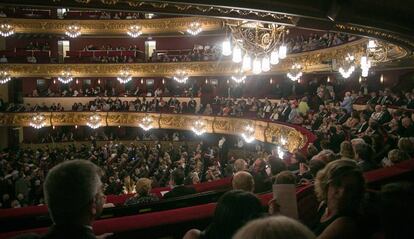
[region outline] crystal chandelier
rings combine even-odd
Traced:
[[[37,114],[32,117],[30,122],[29,125],[34,128],[37,129],[43,128],[46,124],[46,117],[42,114]]]
[[[195,134],[199,136],[205,133],[206,132],[205,127],[205,123],[200,119],[196,120],[193,124],[193,127],[191,129]]]
[[[188,33],[194,36],[197,35],[202,32],[202,27],[200,23],[198,22],[191,22],[187,30]]]
[[[284,158],[284,153],[285,155],[284,149],[282,147],[278,146],[277,149],[277,153],[279,158],[282,159]]]
[[[360,64],[361,69],[362,73],[361,72],[362,77],[367,77],[369,72],[369,69],[376,63],[380,62],[384,62],[388,60],[389,46],[387,43],[384,43],[377,40],[371,39],[370,39],[367,44],[365,54],[361,57]]]
[[[56,79],[59,79],[57,80],[64,84],[67,84],[71,82],[72,80],[73,82],[73,78],[72,75],[69,71],[66,71],[62,72],[62,74]]]
[[[139,127],[140,127],[145,131],[147,131],[153,128],[152,126],[153,120],[151,116],[147,115],[141,120],[141,123],[139,123]]]
[[[102,118],[99,114],[94,114],[88,118],[87,122],[87,126],[91,127],[89,128],[95,129],[99,128],[101,126],[101,122]]]
[[[303,74],[302,72],[302,68],[300,64],[294,63],[296,64],[292,65],[291,69],[287,74],[287,76],[290,80],[295,81],[299,80]]]
[[[355,59],[353,55],[348,54],[346,58],[345,56],[345,61],[343,66],[339,68],[339,72],[345,79],[349,78],[351,74],[355,71],[355,67],[354,63]]]
[[[76,24],[71,24],[73,25],[69,25],[66,29],[65,34],[71,38],[75,38],[81,35],[81,28],[80,26]]]
[[[244,130],[244,131],[241,135],[243,139],[244,139],[246,143],[250,143],[254,141],[255,139],[254,135],[255,131],[253,127],[254,126],[247,125]]]
[[[243,83],[245,81],[246,77],[245,75],[236,75],[238,76],[233,76],[231,77],[233,81],[234,80],[237,84]]]
[[[280,138],[280,143],[281,145],[285,145],[287,142],[287,140],[283,137]]]
[[[125,84],[132,80],[132,77],[128,70],[122,70],[120,74],[117,78],[117,79],[121,84]]]
[[[285,27],[274,24],[243,21],[241,23],[234,25],[228,24],[229,28],[231,31],[231,38],[226,38],[222,44],[222,55],[227,56],[232,55],[232,61],[235,63],[242,63],[242,67],[243,71],[248,71],[252,69],[253,74],[258,74],[269,71],[272,65],[278,64],[280,59],[286,58],[287,48],[284,44],[284,35],[288,33],[288,31]],[[254,59],[252,62],[252,55]]]
[[[136,38],[142,34],[141,27],[137,25],[133,25],[129,27],[127,33],[130,36],[134,38]]]
[[[10,81],[11,79],[11,77],[7,71],[0,71],[0,84],[4,84]]]
[[[6,37],[10,36],[14,34],[14,28],[9,24],[4,23],[0,25],[0,34],[2,37]]]
[[[186,83],[188,79],[188,75],[185,71],[179,70],[173,78],[173,79],[179,83],[183,83],[182,84]]]

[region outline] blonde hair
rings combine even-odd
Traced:
[[[233,190],[241,190],[249,192],[253,192],[254,190],[254,180],[252,176],[249,172],[243,171],[239,171],[233,176],[232,185]]]
[[[398,148],[403,151],[409,154],[411,154],[413,151],[413,144],[409,138],[405,137],[401,138],[400,138],[398,142]]]
[[[148,195],[152,187],[151,188],[152,181],[150,179],[146,178],[142,178],[138,179],[135,186],[136,192],[140,196],[144,196]]]
[[[347,141],[343,141],[340,146],[340,155],[343,157],[350,158],[348,159],[353,159],[355,154],[352,146],[351,142]]]
[[[291,238],[300,239],[312,239],[316,238],[314,234],[304,225],[297,221],[284,216],[274,216],[252,221],[240,229],[235,235],[232,239],[268,239],[266,238],[279,239]]]

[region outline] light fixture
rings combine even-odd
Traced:
[[[153,128],[152,126],[153,120],[151,116],[147,115],[143,118],[142,119],[140,123],[139,122],[139,127],[140,127],[145,131],[147,131]]]
[[[199,136],[205,133],[206,132],[205,127],[205,122],[200,119],[196,120],[193,124],[193,125],[191,129],[195,134]]]
[[[188,74],[184,71],[183,70],[179,70],[173,78],[175,80],[179,83],[183,84],[187,82],[188,78]]]
[[[273,65],[275,65],[279,63],[279,52],[277,50],[273,50],[271,53],[270,58],[270,63]]]
[[[374,51],[377,46],[377,44],[375,40],[371,39],[368,41],[367,48],[368,50],[373,51]]]
[[[278,55],[280,59],[285,59],[287,55],[287,49],[286,45],[282,44],[279,48],[279,52],[278,52],[279,54]]]
[[[32,117],[30,122],[29,125],[34,128],[37,129],[43,128],[46,124],[46,117],[42,114],[39,113],[37,114]]]
[[[251,58],[248,53],[245,53],[244,58],[243,56],[242,69],[243,71],[247,71],[251,70],[251,65],[252,63]]]
[[[140,36],[142,34],[141,27],[138,25],[133,25],[129,27],[127,33],[130,37],[136,38]]]
[[[262,71],[264,72],[268,72],[270,69],[270,61],[268,56],[267,55],[263,57],[262,60],[262,64],[261,62],[262,67]]]
[[[287,141],[283,136],[280,138],[280,144],[284,146],[285,144],[286,146]]]
[[[240,63],[242,60],[242,52],[239,46],[236,45],[233,49],[233,56],[232,58],[233,62],[238,63]]]
[[[227,23],[227,25],[231,31],[231,42],[227,37],[223,44],[223,49],[222,54],[226,56],[233,54],[232,57],[232,61],[236,63],[242,63],[241,67],[243,71],[247,71],[252,70],[252,74],[258,74],[269,71],[272,65],[275,65],[279,63],[279,58],[286,58],[287,49],[283,42],[284,35],[288,33],[288,31],[285,26],[278,25],[271,23],[267,23],[242,21],[235,24],[233,23]],[[250,57],[254,57],[253,64]],[[233,45],[233,49],[231,49],[231,45]]]
[[[327,82],[331,82],[330,76],[327,77]]]
[[[245,75],[244,75],[240,72],[238,72],[238,73],[230,78],[233,80],[238,84],[239,84],[245,81],[246,77]]]
[[[187,30],[188,33],[194,36],[197,35],[202,32],[202,28],[201,23],[197,22],[191,22]]]
[[[71,73],[69,72],[71,71],[66,71],[62,72],[62,74],[56,79],[59,79],[57,80],[64,84],[67,84],[71,82],[72,80],[73,82],[73,78]]]
[[[345,56],[345,62],[344,60],[343,67],[342,65],[339,69],[339,73],[346,79],[349,78],[351,74],[355,71],[355,67],[354,63],[355,59],[353,55],[348,54],[346,58]]]
[[[226,56],[230,56],[232,53],[230,40],[227,38],[223,41],[222,46],[222,55]]]
[[[383,74],[381,74],[380,79],[380,83],[383,84],[384,82],[384,78]]]
[[[284,153],[285,155],[284,151],[282,147],[278,146],[277,149],[278,157],[281,159],[285,158],[284,157]]]
[[[81,35],[81,28],[80,26],[76,24],[71,24],[73,25],[69,25],[66,29],[65,34],[71,38],[75,38]]]
[[[87,122],[87,126],[88,126],[93,129],[96,129],[100,127],[101,126],[101,122],[102,118],[100,115],[95,113],[96,114],[94,114],[88,118]]]
[[[260,74],[262,72],[262,68],[260,59],[259,59],[256,57],[253,61],[253,68],[252,70],[253,74]]]
[[[302,68],[300,64],[296,63],[293,65],[292,65],[291,69],[287,74],[287,76],[290,80],[295,81],[299,80],[303,74],[302,72]]]
[[[371,62],[367,56],[362,56],[360,61],[361,69],[362,72],[361,73],[362,77],[367,77],[369,73],[369,70],[371,66]]]
[[[7,71],[0,71],[0,84],[4,84],[10,81],[11,79],[11,77]]]
[[[246,143],[250,143],[254,141],[255,139],[254,135],[255,131],[253,126],[247,125],[244,130],[244,131],[241,135],[243,139],[244,139]]]
[[[119,73],[121,74],[117,77],[117,79],[121,84],[125,84],[131,81],[132,79],[132,77],[128,70],[123,70]]]
[[[14,30],[13,26],[12,26],[9,24],[4,23],[0,25],[0,34],[2,37],[6,37],[10,36],[14,34]]]
[[[361,73],[362,77],[367,77],[369,73],[369,69],[373,66],[380,62],[385,62],[389,60],[388,55],[388,53],[393,52],[392,47],[391,49],[390,44],[376,40],[372,39],[370,39],[367,44],[365,54],[361,57],[360,61]]]

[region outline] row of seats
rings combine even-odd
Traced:
[[[216,203],[210,203],[201,205],[143,214],[114,218],[97,220],[94,224],[94,230],[96,234],[101,234],[111,232],[118,234],[121,238],[128,238],[128,234],[136,238],[147,238],[145,232],[152,229],[152,236],[154,237],[154,232],[161,233],[167,233],[167,231],[160,230],[160,228],[167,227],[172,225],[185,224],[184,228],[194,227],[198,222],[202,221],[207,222],[213,215],[215,209]],[[386,168],[379,169],[363,174],[368,184],[368,188],[371,188],[371,185],[384,184],[391,181],[402,180],[414,180],[414,159]],[[297,188],[297,195],[299,218],[304,224],[309,226],[314,223],[318,204],[313,191],[313,185],[305,185]],[[48,228],[44,227],[35,229],[19,231],[8,232],[0,234],[0,239],[5,238],[10,238],[17,235],[30,232],[38,233],[42,234],[46,232]],[[268,201],[274,196],[271,192],[266,194],[258,195],[262,202],[263,206],[267,206]],[[153,230],[155,227],[157,230]]]
[[[67,51],[66,54],[67,57],[74,57],[78,58],[83,57],[131,57],[136,57],[143,56],[144,53],[142,51],[134,50],[91,50],[89,51]]]

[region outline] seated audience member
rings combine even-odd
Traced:
[[[232,190],[221,196],[217,204],[211,224],[203,231],[200,231],[196,229],[192,229],[187,232],[183,238],[184,239],[225,239],[231,239],[237,230],[245,225],[249,221],[260,217],[263,213],[263,209],[260,201],[254,194],[240,190]]]
[[[232,239],[270,239],[268,238],[277,239],[312,239],[316,238],[314,234],[305,226],[299,222],[293,219],[283,216],[274,216],[265,218],[253,220],[239,230]]]
[[[251,173],[254,179],[255,184],[255,188],[254,192],[257,193],[263,192],[267,191],[271,189],[271,180],[267,174],[266,169],[266,164],[264,160],[262,159],[257,159],[253,164]]]
[[[414,212],[414,183],[400,182],[398,183],[393,183],[385,185],[381,190],[380,216],[382,227],[382,238],[389,239],[414,238],[414,222],[413,218]]]
[[[233,190],[241,190],[249,192],[253,192],[254,190],[254,180],[252,176],[249,172],[245,171],[238,171],[240,172],[235,173],[232,179],[232,186]]]
[[[402,138],[400,138],[398,142],[398,149],[399,149],[404,152],[408,154],[410,157],[414,157],[414,145],[410,138],[404,137]]]
[[[270,166],[270,170],[272,179],[272,183],[274,183],[275,179],[276,176],[281,172],[287,170],[287,167],[284,161],[281,159],[273,155],[272,155],[268,157],[268,163]]]
[[[365,182],[361,171],[355,162],[351,160],[337,160],[328,164],[325,168],[318,172],[315,182],[315,192],[318,199],[321,203],[318,223],[313,230],[316,235],[320,238],[328,239],[333,238],[358,238],[358,231],[356,219],[358,215],[358,211],[365,192]]]
[[[373,151],[371,146],[365,143],[360,143],[362,144],[356,144],[354,148],[355,152],[355,161],[356,159],[358,165],[363,172],[369,171],[374,169],[378,167],[377,166],[373,160]]]
[[[170,181],[171,186],[173,187],[172,190],[167,193],[162,197],[165,199],[174,198],[196,193],[196,191],[193,187],[185,186],[184,185],[184,177],[185,179],[184,171],[181,169],[177,169],[172,172],[172,173]]]
[[[245,160],[241,159],[237,159],[234,163],[234,172],[236,173],[240,171],[246,171],[248,170],[248,166]]]
[[[388,152],[388,157],[383,159],[382,161],[382,165],[383,167],[387,167],[392,166],[402,161],[410,159],[409,155],[405,152],[398,149],[394,149]]]
[[[340,154],[339,152],[340,159],[354,159],[354,151],[351,142],[347,141],[343,141],[340,146]]]
[[[290,171],[286,170],[287,171],[283,171],[276,175],[274,184],[296,184],[296,178],[294,174]]]
[[[92,229],[92,221],[101,214],[105,200],[105,196],[102,191],[102,184],[100,179],[101,169],[91,162],[84,160],[71,160],[59,164],[49,171],[44,184],[44,192],[50,215],[54,224],[46,235],[40,238],[50,239],[55,238],[63,239],[84,238],[96,238]],[[23,238],[37,238],[35,236],[31,237],[20,237]]]
[[[125,205],[130,205],[137,204],[154,202],[159,200],[159,198],[152,194],[150,192],[152,188],[151,186],[152,182],[150,179],[146,178],[140,178],[136,183],[135,189],[136,191],[136,195],[126,200]]]

